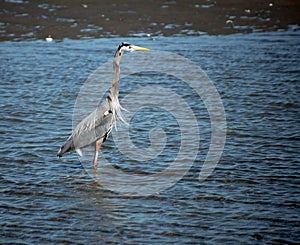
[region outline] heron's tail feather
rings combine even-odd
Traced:
[[[68,139],[65,144],[61,147],[57,154],[58,157],[61,157],[66,153],[74,150],[73,140],[72,139]]]
[[[81,149],[77,148],[79,149],[75,149],[78,155],[81,157],[83,156]]]

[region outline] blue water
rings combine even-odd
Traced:
[[[133,38],[124,40],[155,50],[162,50],[182,55],[199,65],[212,80],[220,95],[226,112],[227,128],[226,144],[221,159],[212,174],[203,183],[197,180],[210,143],[210,132],[209,115],[199,97],[174,78],[155,75],[159,82],[179,93],[195,111],[195,106],[199,104],[199,109],[196,113],[201,139],[196,159],[188,173],[173,186],[159,193],[144,197],[123,195],[103,188],[87,172],[75,153],[57,159],[56,154],[59,148],[71,131],[74,104],[81,87],[85,81],[102,63],[112,60],[115,49],[123,39],[69,40],[49,43],[41,41],[4,42],[0,43],[1,61],[1,87],[0,104],[1,108],[0,145],[1,188],[0,213],[0,243],[41,244],[202,244],[256,244],[279,244],[300,242],[300,204],[299,176],[300,138],[299,134],[300,102],[300,32],[257,33],[244,35],[185,37],[160,37],[155,39]],[[132,161],[119,152],[111,135],[105,143],[102,152],[115,166],[128,172],[151,173],[164,169],[179,151],[180,130],[173,116],[165,111],[148,107],[132,120],[131,134],[135,145],[144,148],[149,146],[149,126],[165,128],[168,138],[166,147],[157,159],[152,159],[150,164]],[[151,84],[151,74],[141,74],[134,83],[121,81],[120,97],[123,98],[144,80]],[[110,86],[110,81],[105,81],[105,88]]]

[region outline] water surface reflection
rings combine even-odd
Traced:
[[[264,243],[280,243],[299,242],[299,124],[299,32],[279,32],[246,35],[159,38],[155,41],[144,38],[126,40],[153,49],[159,46],[165,50],[183,55],[200,65],[209,75],[220,93],[225,107],[228,127],[227,143],[221,160],[214,172],[205,182],[199,182],[197,178],[209,146],[210,133],[207,129],[209,118],[203,105],[198,105],[199,98],[193,94],[187,99],[190,105],[202,109],[195,112],[200,126],[201,143],[195,163],[183,179],[171,188],[159,194],[148,197],[128,197],[113,193],[98,186],[82,167],[75,153],[57,161],[56,154],[59,146],[71,131],[73,107],[80,87],[91,72],[111,58],[115,48],[122,39],[79,40],[47,43],[38,41],[28,42],[2,42],[0,48],[2,59],[0,72],[1,78],[0,110],[2,122],[0,126],[1,143],[0,147],[1,187],[0,211],[1,215],[0,243],[62,243],[71,244],[128,243],[132,244],[149,243],[173,244],[192,243],[253,243],[257,240]],[[102,151],[117,167],[133,170],[140,167],[119,157],[111,136]],[[123,98],[133,85],[124,81],[120,84]],[[176,123],[167,122],[168,128],[175,126],[170,132],[176,142]],[[137,121],[143,137],[143,124]],[[166,114],[166,121],[173,119]]]

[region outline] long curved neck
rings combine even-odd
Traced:
[[[122,52],[119,50],[117,50],[114,57],[113,64],[114,72],[114,76],[108,97],[107,98],[109,104],[111,109],[112,109],[114,120],[119,119],[125,123],[127,122],[123,119],[121,111],[122,108],[119,102],[118,96],[119,94],[120,73],[120,63]]]
[[[113,63],[114,73],[114,77],[112,83],[111,89],[109,94],[112,100],[118,98],[119,92],[120,74],[120,65],[121,53],[117,51],[114,57]]]

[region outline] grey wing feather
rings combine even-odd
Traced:
[[[111,130],[113,126],[115,120],[112,112],[109,107],[108,101],[105,101],[100,105],[90,114],[79,123],[75,128],[73,132],[66,142],[61,148],[57,156],[62,156],[64,153],[85,147],[93,143],[101,138],[106,136]]]

